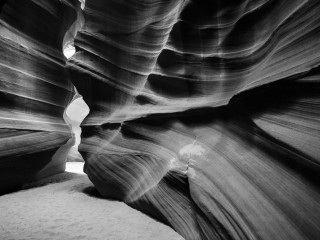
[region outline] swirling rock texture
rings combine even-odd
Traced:
[[[320,99],[320,2],[315,0],[284,0],[200,1],[130,0],[87,0],[84,12],[85,24],[75,39],[76,54],[67,62],[73,82],[89,107],[90,113],[82,124],[82,139],[80,150],[86,162],[84,170],[103,196],[118,199],[168,224],[187,239],[307,239],[314,240],[320,238],[320,191],[319,187]]]
[[[65,34],[76,19],[79,3],[75,0],[52,0],[48,1],[36,0],[21,1],[17,0],[2,1],[0,13],[0,150],[0,194],[15,189],[25,182],[33,180],[59,172],[64,171],[65,165],[65,156],[70,146],[67,145],[61,148],[71,137],[70,129],[63,119],[64,112],[67,105],[73,97],[73,85],[69,79],[65,67],[66,60],[62,51]],[[74,140],[70,140],[68,144],[71,145]]]

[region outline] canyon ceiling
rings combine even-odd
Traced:
[[[0,194],[18,189],[22,184],[64,171],[67,153],[75,141],[64,109],[76,98],[74,86],[91,110],[82,123],[82,132],[79,150],[85,161],[85,172],[103,197],[117,199],[169,225],[186,239],[305,239],[314,240],[320,237],[320,2],[316,0],[129,0],[86,0],[84,9],[77,0],[6,0],[0,8]],[[73,44],[77,52],[68,59],[63,55],[63,50]]]

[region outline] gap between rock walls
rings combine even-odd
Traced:
[[[65,121],[69,126],[71,130],[72,134],[72,138],[66,145],[70,146],[69,152],[66,159],[66,162],[83,162],[83,159],[81,155],[78,151],[78,147],[81,141],[81,129],[80,125],[85,118],[89,113],[89,107],[85,102],[82,97],[78,92],[74,85],[74,95],[72,99],[68,105],[65,109],[63,117]],[[74,40],[76,36],[78,31],[83,27],[84,23],[84,18],[82,12],[85,6],[85,0],[78,0],[81,4],[80,8],[77,9],[77,18],[75,22],[71,26],[65,35],[63,43],[63,53],[66,58],[66,61],[71,58],[76,52],[74,44]]]

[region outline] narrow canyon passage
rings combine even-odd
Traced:
[[[320,3],[316,0],[241,0],[237,1],[199,0],[5,0],[0,6],[0,239],[120,239],[251,240],[320,240]]]
[[[88,114],[89,113],[89,109],[88,107],[83,100],[82,96],[77,93],[76,88],[75,90],[75,95],[73,99],[69,105],[67,106],[64,114],[64,118],[67,123],[70,127],[73,134],[74,141],[74,145],[71,148],[68,153],[67,160],[67,162],[72,162],[77,161],[83,162],[82,156],[81,155],[78,151],[78,147],[80,143],[81,139],[81,129],[80,125],[81,123]]]

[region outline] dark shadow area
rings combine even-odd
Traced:
[[[271,83],[248,90],[236,95],[230,100],[228,105],[231,107],[236,108],[244,110],[252,116],[262,113],[266,113],[275,109],[280,109],[288,108],[297,102],[302,99],[310,99],[319,101],[320,97],[319,90],[320,92],[320,66],[307,72],[301,73],[276,82]]]
[[[253,120],[259,119],[266,114],[278,116],[277,122],[271,122],[267,124],[280,125],[290,124],[290,119],[298,119],[320,130],[320,125],[317,125],[319,117],[320,91],[320,68],[318,67],[307,72],[296,75],[289,78],[252,89],[235,96],[230,101],[228,107],[230,127],[231,131],[237,133],[243,142],[262,150],[269,156],[270,161],[274,161],[293,171],[296,175],[302,177],[308,181],[310,185],[319,189],[320,177],[320,168],[319,161],[310,155],[302,148],[298,149],[288,143],[277,138],[270,133],[260,128]],[[304,132],[304,126],[296,125],[291,126],[285,126],[293,131],[300,128]]]
[[[1,14],[3,6],[4,6],[7,1],[8,0],[1,0],[0,3],[0,14]]]
[[[36,176],[40,174],[42,178],[61,172],[64,170],[62,165],[54,165],[47,169],[46,166],[49,166],[52,161],[52,157],[59,148],[48,149],[48,150],[31,154],[26,154],[22,156],[4,158],[6,157],[1,157],[0,166],[1,164],[0,179],[0,195],[10,192],[16,191],[26,183],[30,182],[35,181]]]
[[[102,196],[94,186],[89,186],[85,188],[82,191],[82,192],[91,197],[92,197],[103,199],[107,199],[102,197]],[[116,201],[118,200],[112,199],[107,198],[109,199],[107,200]]]

